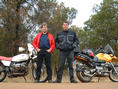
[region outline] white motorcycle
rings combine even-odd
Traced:
[[[35,70],[34,65],[36,61],[37,55],[36,51],[35,50],[31,44],[29,43],[27,44],[28,48],[28,53],[20,54],[17,55],[12,57],[6,57],[0,56],[0,82],[2,82],[6,77],[7,76],[10,78],[20,77],[24,77],[25,81],[26,80],[25,76],[29,74],[29,66],[28,66],[30,63],[31,61],[31,63],[33,78],[35,77],[35,73],[34,72]],[[22,47],[19,47],[19,52],[25,51],[26,50]]]

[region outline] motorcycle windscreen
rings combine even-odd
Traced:
[[[12,59],[12,61],[16,62],[20,62],[25,61],[29,59],[29,55],[27,54],[21,54],[14,56]]]
[[[112,48],[109,44],[107,44],[104,49],[105,53],[109,54],[113,54],[114,56],[114,52]]]

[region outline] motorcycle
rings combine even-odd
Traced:
[[[17,55],[12,57],[8,57],[0,56],[0,82],[1,82],[6,78],[7,74],[9,78],[24,77],[25,81],[26,80],[25,76],[29,74],[29,66],[28,66],[30,63],[31,62],[32,71],[33,77],[35,76],[34,72],[35,68],[34,67],[35,61],[37,57],[36,52],[32,45],[29,43],[27,44],[28,48],[28,53],[24,53],[20,54]],[[19,47],[19,52],[22,52],[26,50],[22,47]]]
[[[110,80],[114,82],[118,82],[118,66],[117,61],[118,63],[118,59],[115,55],[114,57],[114,52],[110,45],[108,44],[107,44],[104,49],[100,47],[97,51],[99,50],[99,52],[95,55],[93,51],[89,49],[86,49],[82,50],[82,52],[76,54],[74,58],[74,60],[78,61],[77,62],[76,67],[76,74],[78,79],[82,82],[90,82],[93,78],[93,77],[97,76],[99,77],[101,76],[108,75]]]

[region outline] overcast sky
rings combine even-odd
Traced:
[[[84,22],[88,20],[91,15],[93,14],[92,9],[97,3],[98,5],[102,2],[104,1],[102,0],[58,0],[59,4],[60,2],[64,2],[65,6],[69,7],[73,7],[78,10],[78,12],[76,18],[77,19],[74,19],[72,24],[75,25],[77,25],[79,27],[83,27],[84,26]]]

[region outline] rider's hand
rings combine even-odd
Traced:
[[[51,49],[47,49],[49,50],[45,50],[50,53],[51,51]]]
[[[38,48],[37,47],[37,52],[40,52],[42,50]]]

